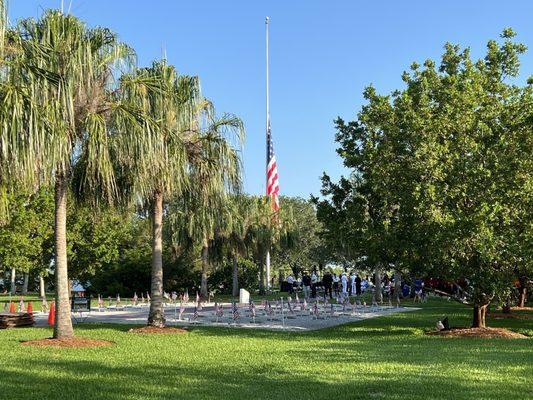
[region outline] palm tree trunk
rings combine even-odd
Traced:
[[[71,318],[71,311],[69,297],[69,287],[67,257],[66,224],[67,208],[67,179],[64,173],[56,172],[55,195],[55,284],[55,301],[56,311],[53,337],[57,339],[64,339],[73,337],[73,328]]]
[[[25,272],[27,273],[24,273],[24,279],[23,283],[22,294],[26,294],[28,293],[29,279],[29,273]]]
[[[153,231],[152,243],[151,278],[151,300],[148,321],[148,325],[158,327],[165,327],[165,320],[162,300],[163,290],[163,274],[162,251],[162,235],[163,213],[163,195],[161,191],[156,191],[154,198],[152,209]]]
[[[238,272],[238,259],[236,254],[234,254],[233,257],[233,266],[232,281],[233,291],[232,289],[233,296],[238,296],[239,294]]]
[[[265,274],[264,257],[260,254],[259,261],[259,271],[260,275],[259,280],[259,294],[263,296],[266,292],[265,285]]]
[[[208,297],[207,274],[208,269],[209,265],[209,261],[208,256],[209,247],[207,238],[204,238],[202,244],[202,249],[201,256],[202,260],[201,281],[200,293],[201,297],[205,299]]]
[[[11,282],[10,287],[10,293],[11,295],[15,295],[16,291],[16,269],[12,267],[10,277]]]
[[[46,294],[45,291],[45,285],[44,278],[41,274],[39,277],[39,291],[41,300],[45,299]]]

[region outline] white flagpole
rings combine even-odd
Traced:
[[[267,146],[266,153],[266,164],[265,168],[266,182],[266,190],[268,190],[268,175],[267,171],[268,165],[268,136],[270,123],[269,104],[269,19],[268,15],[265,19],[266,35],[266,142]],[[268,249],[266,255],[265,265],[266,269],[266,290],[269,291],[271,287],[270,280],[270,249]]]

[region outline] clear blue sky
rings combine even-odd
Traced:
[[[320,186],[319,176],[325,171],[337,178],[343,171],[341,162],[335,152],[333,120],[337,115],[352,120],[363,103],[362,90],[371,82],[381,93],[402,87],[401,74],[413,61],[422,61],[427,58],[439,59],[445,41],[471,46],[474,56],[482,56],[487,39],[496,38],[504,27],[513,27],[519,35],[518,39],[532,48],[523,58],[522,81],[533,72],[533,1],[438,1],[274,0],[204,0],[194,1],[162,0],[72,0],[71,12],[93,25],[107,26],[117,32],[123,41],[136,48],[141,66],[161,56],[162,45],[166,48],[167,57],[182,73],[200,75],[204,94],[213,101],[218,111],[235,113],[245,121],[247,136],[244,150],[245,190],[251,193],[262,193],[264,189],[264,123],[265,94],[264,71],[264,17],[270,15],[271,65],[271,119],[282,194],[308,197],[310,193],[318,193]],[[39,15],[44,8],[58,8],[62,0],[11,0],[9,6],[10,19]],[[65,9],[70,1],[64,0]]]

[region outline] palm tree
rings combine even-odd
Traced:
[[[281,207],[278,212],[272,212],[271,198],[262,196],[254,199],[254,201],[251,212],[251,223],[248,229],[247,239],[248,245],[259,267],[259,290],[260,294],[265,294],[267,286],[265,271],[265,265],[266,253],[275,246],[286,247],[290,248],[293,244],[294,236],[294,231],[293,212],[291,207]]]
[[[224,180],[223,185],[231,185],[238,180],[238,171],[227,171],[227,164],[239,163],[238,156],[224,136],[225,130],[236,130],[240,136],[242,129],[241,121],[233,117],[226,117],[216,121],[213,117],[214,113],[211,104],[201,96],[198,78],[178,75],[174,67],[164,61],[156,62],[149,68],[143,68],[123,77],[124,82],[135,81],[143,85],[127,85],[133,90],[125,90],[123,94],[125,100],[136,104],[156,123],[156,127],[148,124],[138,130],[131,130],[120,135],[117,150],[119,162],[122,167],[122,175],[126,177],[126,190],[135,196],[145,206],[149,208],[153,224],[151,289],[152,300],[148,320],[150,326],[163,327],[165,323],[162,301],[163,288],[162,233],[165,201],[186,198],[203,206],[208,205],[212,191],[206,190],[200,191],[196,178],[201,176],[208,182],[216,181],[219,176]]]
[[[194,147],[189,176],[190,187],[181,197],[172,203],[169,213],[172,219],[173,233],[173,241],[182,244],[190,243],[200,245],[201,275],[200,295],[205,298],[208,296],[208,274],[210,267],[210,249],[217,233],[225,231],[231,225],[233,215],[228,211],[229,201],[229,194],[239,190],[240,186],[240,162],[239,155],[227,134],[235,132],[239,141],[242,140],[242,123],[238,118],[227,115],[219,119],[211,120],[200,135],[200,146]]]
[[[55,258],[56,318],[53,338],[69,338],[73,336],[69,299],[69,286],[67,264],[66,221],[67,199],[70,185],[76,181],[75,194],[111,202],[117,195],[111,149],[111,139],[108,127],[113,117],[120,114],[126,115],[113,122],[123,131],[122,123],[134,120],[134,113],[123,104],[115,102],[114,76],[121,68],[133,65],[134,51],[119,41],[114,33],[104,28],[89,29],[77,17],[47,10],[40,19],[24,19],[16,27],[4,27],[5,36],[2,42],[3,60],[0,90],[0,186],[15,185],[34,190],[40,186],[49,185],[55,188]]]
[[[230,257],[232,264],[232,296],[239,296],[238,257],[245,255],[248,249],[249,230],[254,220],[253,210],[255,210],[253,197],[241,194],[228,197],[227,205],[224,206],[222,215],[228,216],[222,220],[225,222],[220,226],[217,236],[217,243],[222,257]]]

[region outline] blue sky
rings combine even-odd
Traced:
[[[487,39],[496,38],[504,27],[514,27],[521,42],[533,48],[533,1],[407,1],[306,0],[232,1],[214,0],[192,1],[164,0],[72,0],[71,12],[93,25],[107,26],[117,32],[121,39],[136,48],[141,67],[161,56],[162,45],[166,48],[167,57],[182,73],[200,76],[204,94],[213,101],[218,111],[236,113],[245,123],[247,134],[243,157],[245,169],[245,191],[256,194],[264,192],[265,60],[264,17],[270,15],[271,91],[271,119],[282,194],[307,197],[312,193],[317,194],[320,188],[319,178],[324,170],[335,178],[344,172],[341,161],[335,152],[333,120],[338,116],[352,120],[363,103],[362,92],[366,85],[372,84],[383,93],[402,87],[401,74],[414,61],[422,61],[427,58],[438,59],[446,40],[471,47],[474,56],[482,56]],[[9,14],[12,21],[22,17],[37,16],[45,9],[59,7],[62,0],[10,0]],[[523,57],[521,82],[533,73],[533,49]],[[64,0],[66,9],[70,0]]]

